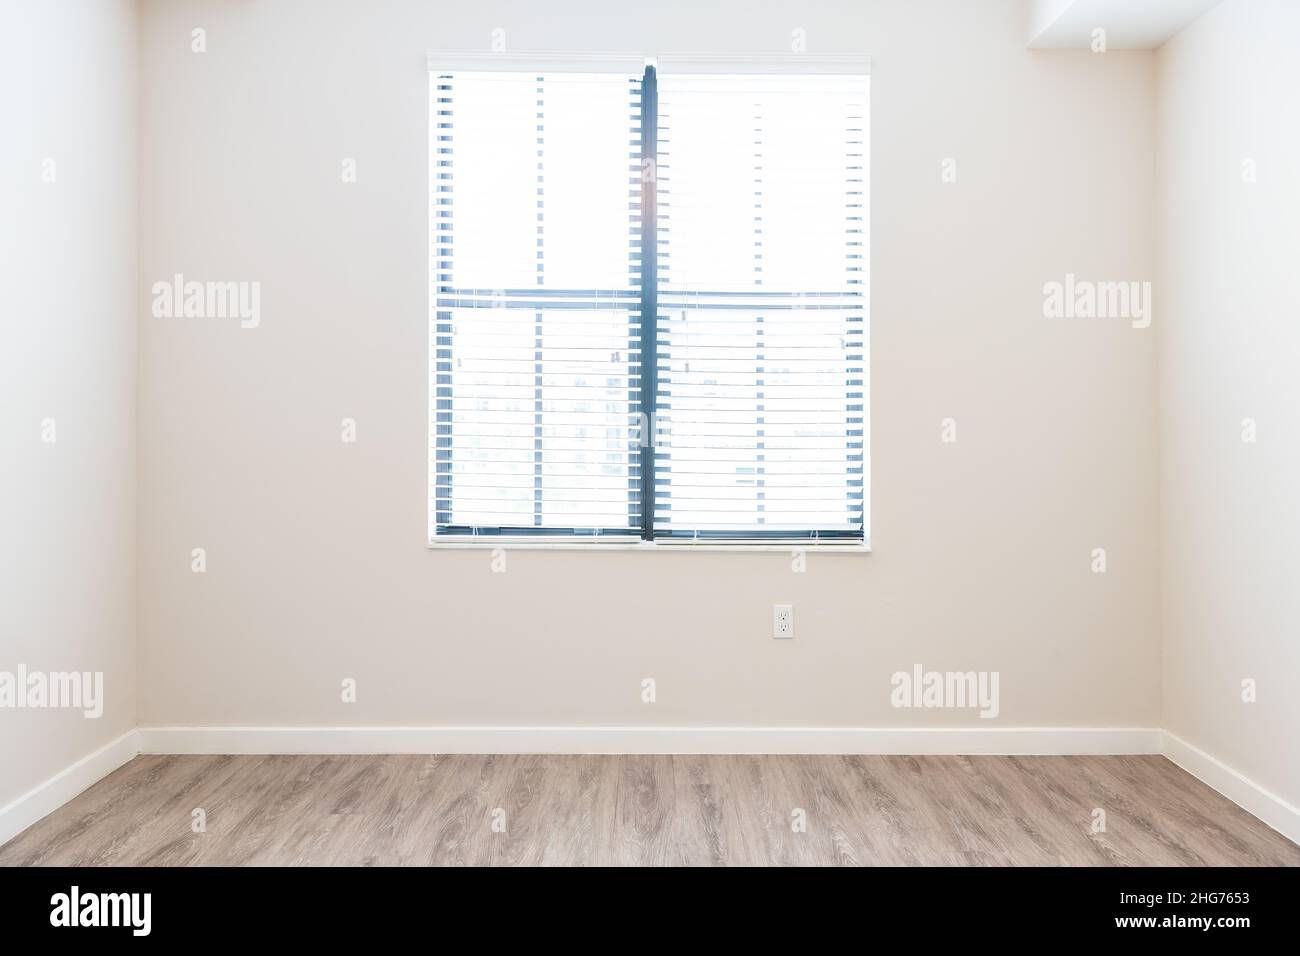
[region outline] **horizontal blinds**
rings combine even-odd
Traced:
[[[430,510],[432,534],[640,533],[641,515],[638,445],[640,356],[640,73],[452,72],[431,76],[431,189],[433,237],[430,426]]]
[[[653,515],[657,537],[857,537],[864,534],[868,488],[867,321],[867,80],[866,76],[730,75],[659,75],[657,215],[658,226],[657,411]]]

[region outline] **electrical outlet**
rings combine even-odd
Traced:
[[[794,639],[793,605],[773,605],[773,637],[777,639]]]

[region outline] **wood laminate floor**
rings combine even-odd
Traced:
[[[0,865],[1258,865],[1300,865],[1300,848],[1160,756],[958,757],[800,756],[456,756],[139,756],[0,848]],[[1105,832],[1093,832],[1094,810],[1105,811]],[[206,832],[193,830],[196,809],[206,814]],[[801,809],[807,829],[796,830]]]

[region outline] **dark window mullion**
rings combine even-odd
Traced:
[[[641,471],[641,537],[646,540],[654,539],[655,489],[655,450],[658,371],[657,341],[658,261],[657,226],[657,153],[658,105],[656,71],[654,66],[647,65],[643,76],[641,96],[641,268],[640,289],[641,328],[640,427],[638,436]]]

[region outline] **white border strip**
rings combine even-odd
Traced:
[[[655,63],[661,70],[676,73],[732,73],[842,75],[871,75],[871,57],[857,54],[803,54],[788,52],[674,54],[598,53],[551,51],[448,51],[430,51],[426,56],[426,66],[430,73],[458,71],[505,72],[533,70],[560,70],[568,72],[628,72],[640,75],[646,63]]]
[[[1293,842],[1300,845],[1300,809],[1264,788],[1225,763],[1168,731],[1164,731],[1162,752],[1165,757],[1215,790]]]
[[[140,752],[137,730],[131,730],[74,763],[0,809],[0,845],[6,843],[33,824],[71,800],[83,791],[132,759]]]
[[[659,539],[655,541],[632,539],[628,536],[598,535],[543,536],[533,537],[498,535],[463,535],[444,534],[432,536],[426,547],[430,550],[549,550],[658,553],[723,553],[778,552],[786,554],[799,550],[812,554],[827,553],[868,555],[872,552],[869,541],[846,541],[842,539],[790,539],[779,541],[753,539],[729,541],[703,539],[705,543],[690,539]]]
[[[492,52],[488,50],[466,51],[448,51],[427,52],[426,63],[429,73],[458,71],[495,72],[510,72],[534,70],[562,70],[566,72],[609,72],[642,74],[647,58],[644,54],[630,53],[602,54],[577,52],[513,51]]]
[[[1161,731],[1147,728],[934,728],[872,729],[861,728],[487,727],[141,727],[140,751],[149,754],[432,754],[511,753],[534,754],[789,754],[986,755],[1160,754]]]
[[[833,54],[767,53],[760,52],[737,54],[661,54],[656,59],[659,74],[701,74],[716,73],[869,76],[871,72],[871,60],[869,56],[854,54]]]

